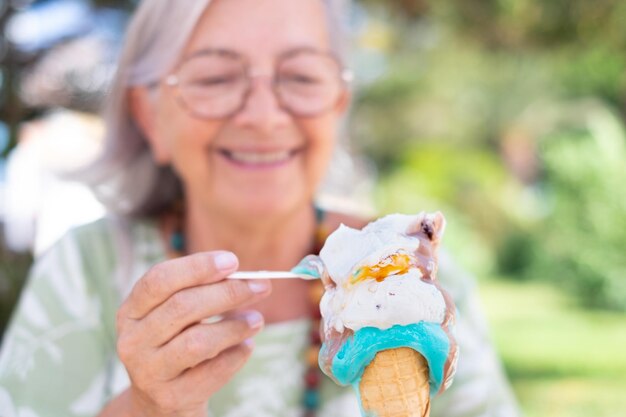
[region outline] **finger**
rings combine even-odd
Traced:
[[[230,273],[236,270],[239,262],[233,253],[224,251],[213,251],[194,254],[160,263],[152,267],[135,285],[126,301],[121,308],[122,312],[130,319],[140,319],[144,317],[152,310],[177,292],[183,289],[222,280]]]
[[[269,280],[240,281],[236,280],[224,280],[217,283],[190,288],[179,291],[163,303],[154,309],[151,313],[138,323],[142,328],[137,330],[141,333],[140,337],[150,346],[160,346],[166,343],[189,326],[201,321],[207,317],[221,314],[250,304],[268,295],[272,289]]]
[[[197,324],[186,329],[159,350],[157,363],[161,363],[158,367],[160,374],[158,379],[171,380],[177,377],[186,370],[195,366],[207,360],[217,357],[222,351],[239,344],[256,334],[263,327],[263,317],[258,311],[248,311],[235,318],[223,320],[213,324]]]
[[[222,352],[216,357],[210,360],[203,362],[195,367],[186,371],[178,378],[172,381],[173,389],[179,392],[184,392],[188,398],[197,398],[201,395],[205,395],[208,398],[216,392],[227,382],[231,379],[236,372],[240,370],[250,357],[253,349],[253,343],[250,338],[247,341],[238,345],[232,347]]]

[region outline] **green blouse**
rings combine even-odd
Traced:
[[[71,231],[35,263],[6,333],[0,354],[0,417],[96,416],[111,399],[129,386],[129,377],[115,353],[115,312],[136,281],[151,266],[167,258],[155,224],[149,221],[127,223],[121,220],[104,219]],[[306,347],[311,323],[303,319],[267,325],[255,338],[255,349],[249,361],[209,402],[209,416],[230,417],[294,417],[304,415],[301,403]],[[459,368],[451,389],[433,400],[431,416],[436,417],[518,416],[517,407],[487,336],[486,327],[476,304],[471,280],[442,264],[440,270],[442,283],[455,299],[459,312],[457,331],[460,350]],[[359,417],[359,407],[352,389],[339,387],[325,377],[320,390],[321,407],[318,413],[320,417]]]

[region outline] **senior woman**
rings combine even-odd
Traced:
[[[342,222],[359,228],[363,220],[314,208],[314,197],[330,160],[341,121],[349,102],[348,74],[342,63],[340,9],[331,0],[149,0],[141,3],[131,23],[106,112],[107,148],[92,180],[112,216],[71,232],[36,263],[7,333],[0,361],[0,413],[4,416],[298,416],[358,416],[358,405],[353,393],[321,378],[314,357],[318,342],[311,312],[317,310],[310,282],[290,280],[280,282],[224,280],[234,270],[290,270],[303,256],[316,250],[326,234]],[[462,355],[455,386],[433,403],[433,416],[516,416],[514,403],[487,338],[467,280],[444,265],[441,276],[460,309],[459,339]]]

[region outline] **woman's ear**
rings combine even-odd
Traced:
[[[130,110],[132,117],[150,146],[151,152],[155,161],[160,165],[166,165],[170,163],[171,159],[171,155],[168,147],[163,138],[158,135],[156,127],[156,119],[157,111],[154,98],[148,88],[143,86],[129,88],[128,96]]]

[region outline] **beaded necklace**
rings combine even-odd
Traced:
[[[306,369],[304,375],[304,389],[301,402],[304,410],[304,417],[315,417],[320,404],[320,396],[319,391],[321,380],[321,371],[318,364],[318,357],[321,345],[320,329],[321,319],[319,304],[324,291],[321,281],[309,281],[310,314],[311,326],[308,338],[308,347],[305,353]],[[166,233],[164,237],[168,243],[168,256],[172,258],[187,255],[185,236],[183,230],[183,212],[182,205],[178,204],[171,214],[162,218],[162,230]],[[318,255],[329,233],[323,224],[325,212],[315,206],[316,226],[310,253]]]

